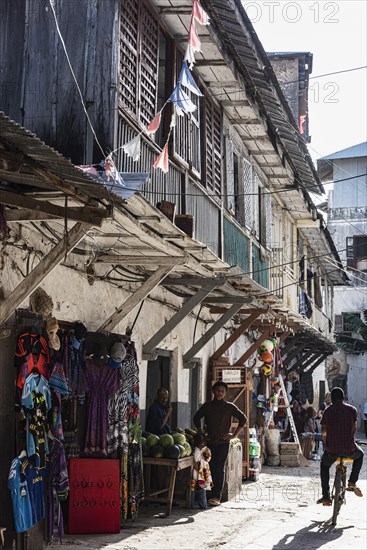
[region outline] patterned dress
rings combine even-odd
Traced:
[[[47,529],[48,541],[52,542],[56,533],[58,533],[61,544],[64,531],[64,522],[59,497],[66,494],[69,488],[69,482],[67,466],[64,448],[62,443],[56,439],[51,439],[49,446],[50,450],[49,455],[49,463],[46,481],[47,509]]]
[[[89,396],[88,411],[88,419],[84,452],[89,454],[95,452],[107,455],[108,408],[109,398],[120,388],[120,371],[112,368],[106,365],[102,366],[96,366],[90,358],[86,358],[85,372],[86,382],[86,390]]]
[[[120,386],[117,392],[110,398],[108,416],[109,425],[107,439],[109,453],[118,452],[121,463],[120,498],[121,519],[122,523],[128,518],[134,519],[137,515],[139,506],[144,497],[143,472],[143,467],[141,447],[141,426],[139,420],[139,371],[136,356],[136,350],[133,342],[128,342],[125,346],[127,353],[122,365]]]

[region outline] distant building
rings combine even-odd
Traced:
[[[309,93],[309,76],[312,72],[313,55],[309,52],[268,52],[268,56],[283,93],[287,99],[300,132],[307,143],[311,143],[311,137],[309,133],[308,99]]]
[[[367,388],[367,273],[367,141],[329,155],[318,160],[318,169],[321,181],[334,181],[333,190],[329,192],[328,203],[328,220],[327,225],[342,261],[345,264],[351,285],[334,288],[334,310],[336,341],[340,351],[329,360],[328,369],[329,384],[343,386],[347,393],[350,402],[360,410],[366,400]]]

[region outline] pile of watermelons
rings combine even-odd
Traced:
[[[146,457],[177,459],[192,455],[192,448],[188,440],[189,438],[192,442],[193,436],[192,434],[187,434],[181,428],[176,428],[172,434],[165,434],[160,436],[147,432],[143,432],[142,437],[142,454]],[[194,429],[189,431],[194,432]]]

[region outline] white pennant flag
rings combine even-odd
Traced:
[[[141,138],[140,134],[139,134],[123,146],[122,147],[122,148],[127,155],[133,159],[133,163],[139,160],[141,151]]]

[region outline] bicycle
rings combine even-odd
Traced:
[[[338,515],[340,511],[342,504],[345,504],[346,500],[345,495],[347,488],[346,473],[347,475],[347,464],[353,463],[353,459],[342,457],[338,457],[336,461],[336,466],[334,482],[332,494],[333,510],[332,521],[332,525],[336,525]]]

